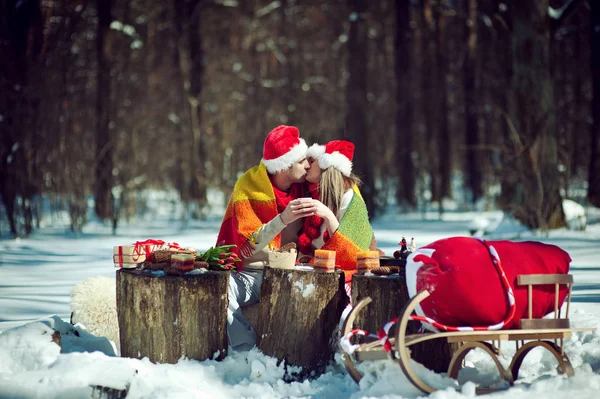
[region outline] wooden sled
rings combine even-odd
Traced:
[[[407,325],[416,306],[431,294],[427,291],[421,291],[406,304],[398,319],[395,337],[390,339],[393,346],[391,351],[388,355],[379,340],[359,345],[351,354],[342,349],[345,365],[350,376],[358,383],[362,377],[355,364],[359,362],[386,359],[390,358],[397,362],[410,382],[421,391],[428,394],[438,390],[421,380],[411,365],[410,347],[418,343],[436,339],[445,339],[449,342],[458,343],[459,347],[452,357],[447,373],[448,377],[456,379],[466,356],[473,349],[481,349],[491,357],[499,371],[500,375],[511,387],[518,378],[519,370],[527,354],[536,347],[546,348],[558,361],[558,373],[573,376],[574,372],[570,362],[564,351],[563,342],[576,332],[593,332],[596,328],[571,328],[568,317],[573,279],[572,275],[558,274],[518,275],[517,284],[528,286],[528,318],[520,320],[520,328],[507,330],[487,331],[435,332],[406,335]],[[532,286],[554,284],[555,290],[554,319],[532,319]],[[501,353],[501,345],[502,341],[515,341],[517,349],[508,370],[503,367],[498,358]],[[353,328],[353,323],[358,313],[371,302],[371,298],[367,297],[358,303],[348,316],[343,325],[342,335],[346,336]],[[558,302],[560,284],[566,284],[568,288],[565,317],[561,319],[561,308]],[[488,393],[497,389],[486,387],[477,387],[477,394]]]

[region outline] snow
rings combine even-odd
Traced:
[[[91,397],[94,385],[128,390],[128,398],[290,398],[403,398],[424,396],[409,383],[397,364],[391,361],[380,361],[361,364],[360,369],[367,374],[357,385],[345,371],[341,355],[320,377],[300,382],[286,382],[284,367],[274,358],[263,355],[257,348],[247,352],[230,351],[226,359],[199,361],[182,359],[176,364],[154,364],[146,359],[119,358],[117,346],[106,338],[89,333],[84,324],[70,325],[72,290],[76,285],[93,277],[116,278],[112,260],[112,246],[150,238],[154,238],[204,250],[214,245],[220,222],[219,211],[202,222],[169,220],[176,212],[164,209],[160,217],[148,218],[120,227],[117,236],[111,235],[111,226],[91,222],[80,236],[72,235],[64,223],[47,224],[26,240],[0,240],[0,398],[74,398]],[[600,266],[597,261],[600,248],[600,223],[589,223],[585,231],[563,229],[542,235],[527,230],[497,212],[446,212],[440,220],[432,215],[395,213],[391,211],[373,222],[378,245],[387,255],[393,253],[401,236],[414,237],[419,244],[424,245],[440,238],[469,234],[474,226],[489,239],[532,239],[558,245],[568,251],[572,258],[571,271],[576,280],[571,307],[572,327],[600,327]],[[494,398],[596,398],[600,389],[600,333],[574,333],[564,344],[575,371],[574,377],[566,378],[556,373],[556,361],[545,352],[535,350],[525,358],[519,381],[514,387],[495,394]],[[487,383],[498,380],[493,363],[485,354],[475,351],[466,358],[467,366],[457,382],[413,364],[422,378],[441,389],[429,396],[438,399],[473,398],[476,385],[466,379]],[[501,362],[507,367],[515,345],[505,345]],[[62,350],[51,340],[54,330],[61,332]],[[309,296],[317,287],[303,286],[294,287]]]
[[[309,296],[314,292],[316,288],[314,284],[310,283],[305,287],[304,286],[302,281],[300,281],[293,284],[298,288],[301,293],[302,291],[302,296],[305,298]]]
[[[585,208],[581,205],[573,200],[565,199],[563,202],[563,208],[566,220],[568,225],[570,229],[575,230],[584,230],[587,224],[587,218]]]

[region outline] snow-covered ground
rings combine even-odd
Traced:
[[[219,217],[209,217],[207,221],[184,223],[171,219],[167,215],[138,221],[119,228],[118,236],[113,236],[109,226],[91,222],[78,237],[70,234],[66,226],[45,226],[27,240],[0,240],[0,332],[0,398],[83,398],[91,396],[93,386],[99,385],[119,389],[129,388],[128,398],[286,398],[290,397],[317,398],[359,398],[364,397],[393,398],[422,396],[406,381],[398,365],[390,361],[373,362],[364,366],[365,377],[358,386],[345,371],[340,356],[323,376],[302,382],[283,382],[284,371],[274,358],[265,356],[255,349],[248,352],[231,352],[222,362],[183,360],[173,365],[114,356],[114,347],[104,338],[91,335],[80,325],[74,327],[69,324],[71,291],[74,285],[91,277],[102,276],[114,279],[116,273],[111,260],[113,246],[150,238],[161,239],[204,250],[214,245],[220,221]],[[401,236],[414,237],[420,246],[442,238],[468,234],[469,230],[492,232],[489,238],[532,239],[558,245],[572,256],[571,272],[575,275],[571,320],[574,327],[600,327],[600,223],[591,225],[584,231],[561,230],[544,235],[528,232],[498,213],[446,213],[440,221],[435,215],[389,213],[373,221],[379,247],[389,255],[394,251]],[[532,352],[525,360],[517,386],[493,395],[498,398],[596,398],[600,389],[600,332],[575,335],[564,344],[575,370],[575,377],[568,379],[556,374],[556,361],[544,352]],[[475,352],[466,359],[471,368],[463,373],[480,381],[493,378],[493,363],[483,355]],[[450,388],[432,393],[432,399],[473,397],[475,385],[467,382],[457,389]],[[61,331],[63,349],[50,342],[51,328]],[[439,376],[420,370],[425,377],[441,380]],[[509,363],[511,348],[507,348],[505,362]]]

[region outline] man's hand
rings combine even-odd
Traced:
[[[324,219],[328,230],[331,235],[336,231],[339,226],[339,222],[336,217],[330,209],[318,200],[307,198],[299,198],[290,202],[284,211],[280,215],[281,219],[286,225],[300,218],[316,215]]]
[[[309,198],[300,198],[290,201],[286,208],[280,215],[281,218],[284,224],[289,224],[300,218],[306,217],[314,215],[316,211],[316,207],[313,199]]]

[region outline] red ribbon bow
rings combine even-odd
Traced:
[[[152,246],[156,245],[161,246],[165,244],[165,242],[161,240],[149,239],[143,241],[138,241],[134,243],[134,248],[133,255],[138,257],[134,258],[135,262],[143,254],[146,258],[151,254],[152,250]],[[142,254],[142,250],[144,251]]]

